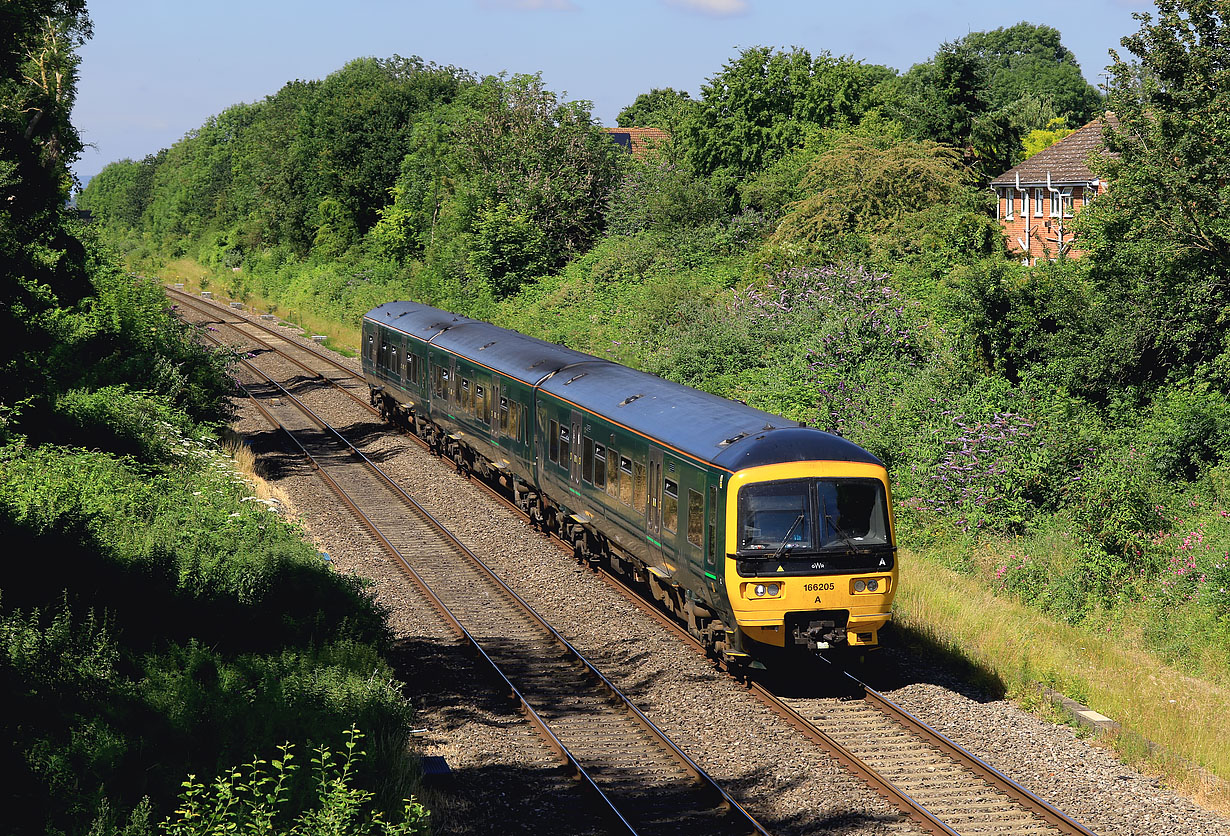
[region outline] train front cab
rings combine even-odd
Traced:
[[[859,654],[878,645],[879,630],[889,621],[898,578],[890,495],[885,468],[879,465],[844,461],[814,461],[764,465],[735,472],[727,490],[725,583],[739,632],[736,652],[763,659],[801,650],[837,655],[847,653]]]

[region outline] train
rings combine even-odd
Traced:
[[[879,633],[890,620],[899,571],[888,471],[877,457],[846,439],[739,403],[528,335],[411,301],[392,301],[372,309],[362,318],[361,364],[372,402],[386,420],[412,431],[460,471],[499,483],[536,526],[571,543],[577,560],[602,565],[640,587],[684,625],[714,659],[734,672],[768,667],[797,653],[859,658],[879,645]]]

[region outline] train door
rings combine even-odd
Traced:
[[[490,431],[491,437],[497,446],[507,447],[506,436],[508,432],[509,408],[507,386],[493,378],[490,389],[491,418]]]
[[[648,501],[646,513],[647,538],[650,544],[650,553],[660,560],[663,552],[661,525],[661,511],[663,483],[663,454],[661,449],[650,446],[648,458]]]
[[[724,574],[720,569],[724,563],[721,554],[722,535],[719,524],[719,486],[710,474],[706,488],[705,509],[706,519],[704,529],[705,540],[704,551],[704,570],[706,586],[716,595],[720,586],[724,585]]]
[[[702,582],[705,564],[704,555],[705,500],[704,487],[704,472],[679,461],[676,470],[678,477],[674,482],[676,488],[674,502],[676,507],[677,525],[676,543],[680,560],[698,582]],[[672,483],[668,467],[666,491],[670,490]]]
[[[377,326],[370,321],[364,320],[363,326],[364,340],[364,357],[367,362],[369,368],[374,369],[377,357]]]
[[[449,369],[449,386],[448,393],[449,411],[446,413],[450,419],[457,421],[455,415],[459,413],[461,408],[462,395],[461,382],[459,377],[456,357],[450,355],[448,359]]]
[[[387,380],[393,376],[390,367],[390,335],[386,330],[382,329],[377,336],[378,348],[376,364],[380,377]]]
[[[571,414],[571,454],[569,468],[570,480],[575,491],[579,491],[581,486],[582,464],[582,430],[583,414],[574,410]]]

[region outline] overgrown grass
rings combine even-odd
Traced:
[[[1230,778],[1230,750],[1224,744],[1225,707],[1230,704],[1230,688],[1183,674],[1140,647],[1131,631],[1070,625],[991,592],[979,579],[951,570],[932,558],[909,551],[903,553],[894,620],[902,627],[978,665],[1001,680],[1015,699],[1031,700],[1039,681],[1118,721],[1124,728],[1123,742],[1115,747],[1124,758],[1160,771],[1178,785],[1202,795],[1221,810],[1230,810],[1230,792],[1204,787],[1199,775],[1185,768],[1181,762],[1149,751],[1138,743],[1142,738],[1223,778]]]

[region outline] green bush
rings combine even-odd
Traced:
[[[384,616],[358,579],[333,573],[291,527],[252,496],[206,442],[181,437],[167,469],[95,452],[18,444],[0,450],[0,526],[13,553],[25,556],[9,568],[0,598],[0,682],[19,707],[0,718],[0,757],[12,778],[2,790],[12,832],[79,831],[105,798],[118,810],[132,810],[146,794],[161,815],[175,791],[173,775],[216,770],[255,749],[289,739],[302,745],[320,744],[346,723],[359,722],[374,732],[376,775],[399,775],[410,712],[381,654],[389,638]],[[380,794],[403,792],[399,786],[380,785]]]

